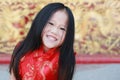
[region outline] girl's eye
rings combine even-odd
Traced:
[[[64,31],[67,29],[63,28],[59,28]]]
[[[51,22],[48,22],[48,24],[53,25],[55,25]]]

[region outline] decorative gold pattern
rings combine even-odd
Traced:
[[[29,62],[27,65],[28,70],[29,68],[28,72],[25,73],[23,77],[23,80],[34,80],[35,76],[33,75],[34,73],[34,65],[31,65]]]
[[[52,72],[53,70],[53,66],[51,62],[49,61],[45,61],[43,65],[42,66],[41,68],[40,66],[40,73],[42,74],[43,80],[46,80],[45,73],[44,75],[45,66],[48,66],[51,70]]]
[[[58,63],[59,53],[55,51],[54,50],[56,49],[52,49],[45,53],[44,52],[41,47],[40,49],[33,52],[29,53],[22,58],[21,57],[20,67],[19,65],[20,69],[20,75],[22,76],[22,80],[51,80],[53,79],[56,80],[57,71],[58,67]],[[51,77],[55,77],[53,78],[51,79]]]
[[[13,49],[17,42],[25,37],[30,27],[31,23],[34,18],[36,14],[42,7],[48,3],[57,1],[59,2],[63,2],[63,3],[71,8],[74,14],[75,18],[75,29],[76,27],[75,33],[76,33],[75,37],[75,41],[74,48],[77,53],[82,54],[95,54],[99,53],[104,54],[120,54],[120,0],[74,0],[74,2],[71,0],[46,0],[48,1],[40,0],[30,0],[32,1],[26,0],[4,0],[0,0],[0,44],[0,52],[7,53],[12,53]]]

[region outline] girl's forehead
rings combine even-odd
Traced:
[[[55,12],[54,12],[49,20],[54,21],[58,21],[60,23],[67,24],[68,20],[68,15],[66,11],[64,10],[59,10]]]
[[[54,12],[51,16],[51,18],[58,17],[64,18],[63,17],[64,15],[65,18],[69,16],[68,15],[67,11],[63,10],[58,10]]]

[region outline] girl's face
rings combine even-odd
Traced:
[[[66,33],[68,24],[68,16],[66,12],[64,11],[66,10],[59,10],[53,14],[46,24],[44,30],[43,28],[42,36],[42,40],[44,47],[45,51],[50,50],[48,49],[59,47],[63,42],[65,38]]]

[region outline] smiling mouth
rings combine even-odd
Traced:
[[[47,38],[52,41],[57,41],[57,38],[51,35],[47,35]]]

